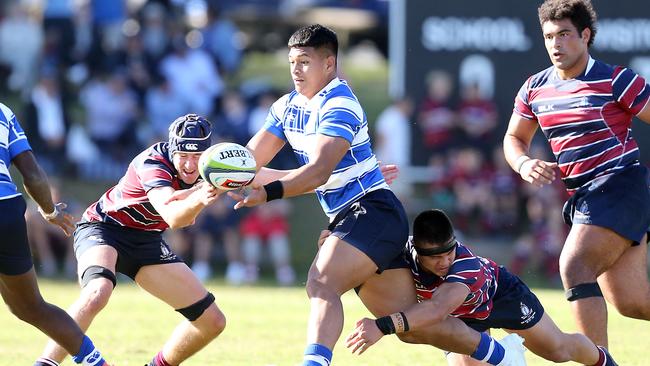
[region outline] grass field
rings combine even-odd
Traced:
[[[183,365],[265,366],[298,365],[303,351],[308,304],[303,288],[250,287],[238,288],[228,287],[219,282],[210,282],[207,287],[216,295],[218,303],[228,317],[228,326],[220,337]],[[91,327],[89,334],[104,353],[117,366],[142,366],[157,352],[181,317],[166,306],[132,284],[122,283],[117,288],[108,306]],[[334,365],[374,366],[394,365],[425,366],[446,364],[441,352],[428,346],[401,344],[394,335],[383,339],[361,356],[352,355],[340,344],[335,348]],[[46,341],[45,336],[15,318],[4,308],[0,313],[0,366],[31,365]],[[648,323],[626,319],[610,310],[610,347],[620,366],[648,365],[648,361],[643,355],[647,350]],[[557,290],[536,290],[549,313],[564,330],[572,330],[573,326],[563,294]],[[65,306],[71,303],[77,295],[76,285],[68,282],[41,281],[42,293],[51,302]],[[352,292],[343,297],[346,316],[344,335],[348,333],[357,319],[366,315],[367,311]],[[527,352],[528,365],[545,365],[551,363]],[[63,365],[74,365],[69,359]],[[496,334],[499,339],[503,335],[499,330]]]

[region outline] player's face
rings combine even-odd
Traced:
[[[198,180],[199,176],[198,163],[201,153],[195,153],[177,152],[173,154],[173,164],[178,173],[179,178],[186,184],[194,184]]]
[[[454,260],[455,260],[456,250],[456,245],[449,252],[443,253],[435,255],[427,256],[418,255],[417,258],[422,267],[428,271],[436,275],[441,277],[447,275]]]
[[[289,62],[291,75],[296,91],[310,99],[314,96],[330,82],[335,75],[335,57],[324,50],[318,50],[312,47],[292,47],[289,52]]]
[[[584,70],[588,61],[588,43],[591,36],[590,28],[586,28],[580,33],[569,19],[554,21],[547,21],[543,23],[542,28],[546,49],[551,61],[558,71],[558,74],[563,78],[573,78],[581,74]]]

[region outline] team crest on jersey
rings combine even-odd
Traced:
[[[536,314],[536,312],[534,311],[522,302],[520,303],[521,315],[522,313],[521,320],[521,324],[526,324],[533,320]]]
[[[172,260],[176,259],[176,255],[170,250],[166,243],[162,242],[161,241],[161,245],[160,249],[161,249],[160,259],[165,261]]]

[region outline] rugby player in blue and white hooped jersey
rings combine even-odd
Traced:
[[[408,223],[402,205],[388,187],[371,148],[365,113],[347,83],[337,77],[337,60],[338,44],[335,32],[319,25],[311,25],[296,31],[289,40],[289,63],[295,90],[279,99],[271,108],[266,124],[248,143],[260,169],[252,188],[246,196],[232,192],[228,193],[238,201],[234,208],[258,205],[271,200],[289,197],[315,191],[323,209],[330,219],[331,236],[320,248],[310,269],[306,286],[311,305],[306,348],[303,359],[303,366],[325,366],[331,363],[332,351],[342,331],[343,311],[340,296],[354,287],[367,308],[377,316],[387,315],[417,302],[408,265],[401,253],[408,234]],[[449,319],[419,333],[405,332],[398,336],[407,342],[428,343],[465,354],[472,354],[479,346],[482,336],[456,319]],[[289,142],[302,167],[290,171],[277,171],[264,168],[285,144]],[[491,339],[483,347],[495,347],[501,351],[492,364],[502,362],[507,353],[499,343]]]
[[[47,176],[36,161],[26,136],[13,112],[6,106],[0,103],[0,235],[3,239],[0,243],[0,294],[12,313],[22,320],[34,326],[60,344],[72,355],[75,362],[80,364],[101,366],[106,364],[100,353],[71,317],[63,310],[44,301],[39,291],[29,246],[25,218],[26,203],[10,176],[9,168],[12,163],[21,174],[25,190],[39,206],[38,210],[49,223],[59,226],[68,237],[73,231],[72,216],[65,211],[65,203],[53,203]]]
[[[399,313],[373,320],[365,318],[357,322],[357,326],[347,339],[347,346],[354,351],[363,352],[362,344],[374,345],[383,335],[395,333],[398,323],[408,323],[410,328],[414,330],[434,325],[441,320],[451,316],[458,318],[477,331],[484,332],[494,328],[500,328],[525,338],[525,345],[534,353],[556,363],[572,361],[585,365],[612,366],[617,365],[604,348],[598,347],[582,334],[568,334],[561,331],[547,314],[538,299],[520,279],[488,258],[476,256],[471,250],[456,239],[451,221],[442,210],[427,210],[418,215],[413,224],[413,237],[406,245],[406,252],[416,286],[419,303]],[[450,353],[447,357],[448,365],[480,365],[484,364],[466,356]],[[490,357],[488,350],[484,358]]]
[[[564,207],[563,214],[565,221],[571,228],[560,257],[560,271],[566,294],[579,330],[599,345],[608,346],[606,298],[622,315],[650,321],[650,285],[647,275],[647,230],[650,225],[650,191],[648,183],[648,170],[639,161],[639,149],[631,134],[631,123],[634,116],[650,124],[650,87],[643,78],[627,68],[608,65],[590,57],[589,50],[596,32],[596,14],[589,0],[548,0],[541,5],[538,12],[546,47],[553,66],[530,77],[520,89],[504,140],[504,154],[512,167],[524,180],[539,186],[551,183],[557,166],[570,196]],[[527,156],[531,141],[539,125],[553,150],[557,162],[547,162]]]

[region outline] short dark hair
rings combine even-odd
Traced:
[[[541,25],[548,21],[556,21],[568,18],[577,29],[580,35],[585,28],[591,29],[591,35],[588,44],[588,48],[593,44],[597,30],[596,25],[597,15],[590,0],[546,0],[538,9],[538,14]]]
[[[338,53],[338,41],[336,33],[330,29],[319,24],[314,24],[299,29],[293,33],[288,42],[288,48],[299,47],[312,47],[317,49],[322,48],[326,49],[332,53],[336,58]]]
[[[416,247],[420,247],[427,245],[439,246],[448,242],[454,236],[454,231],[450,218],[441,210],[433,209],[421,212],[414,220],[413,229],[413,242]]]

